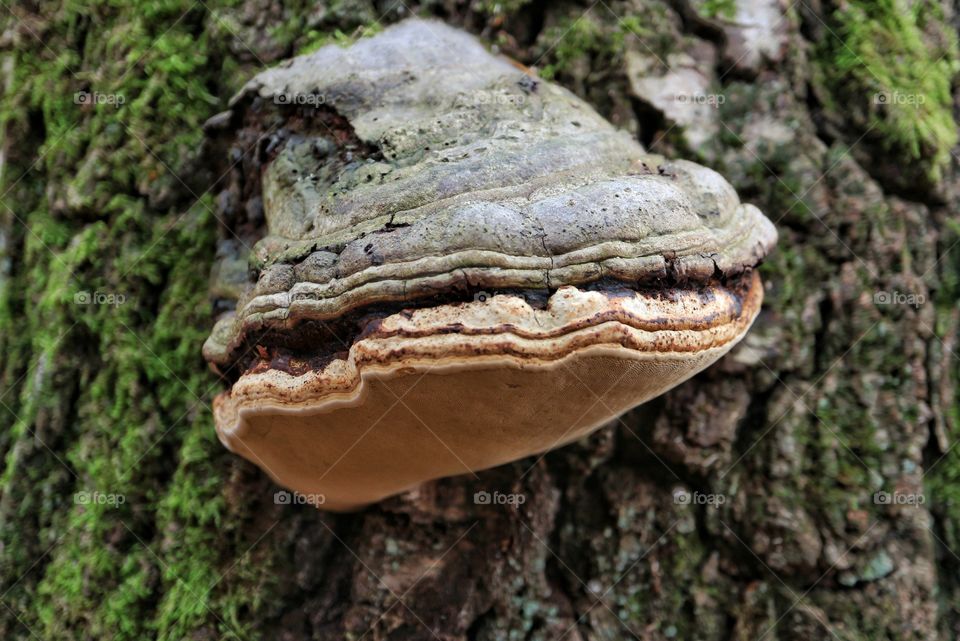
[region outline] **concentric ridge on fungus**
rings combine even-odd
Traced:
[[[220,371],[243,375],[214,403],[218,432],[226,445],[262,466],[280,483],[297,490],[324,493],[332,509],[349,509],[437,477],[494,465],[562,444],[674,385],[716,360],[744,335],[758,311],[763,289],[752,269],[776,243],[773,226],[754,206],[743,204],[721,175],[693,163],[647,154],[631,136],[615,129],[575,96],[490,53],[472,36],[436,22],[409,20],[344,49],[332,45],[256,76],[238,95],[216,125],[237,132],[235,150],[253,141],[234,199],[262,203],[266,229],[249,256],[259,280],[240,286],[234,310],[220,319],[203,352]],[[602,396],[560,394],[587,382]]]

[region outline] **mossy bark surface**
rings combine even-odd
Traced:
[[[956,13],[953,4],[922,0],[780,1],[423,2],[168,2],[23,2],[0,8],[3,148],[0,201],[0,637],[7,639],[743,639],[952,639],[960,635],[960,456],[956,402],[958,293]],[[762,269],[768,286],[765,308],[747,340],[717,366],[580,443],[477,475],[438,481],[357,514],[338,516],[274,500],[277,489],[259,470],[225,451],[214,435],[209,402],[224,384],[206,368],[199,350],[213,323],[209,271],[222,247],[216,167],[201,127],[248,78],[293,54],[376,31],[412,12],[442,17],[577,93],[655,152],[711,165],[778,224],[781,244]],[[524,497],[521,505],[476,503],[477,492]]]

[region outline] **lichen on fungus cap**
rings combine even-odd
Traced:
[[[326,496],[326,509],[353,509],[439,477],[491,467],[568,443],[708,367],[743,337],[761,307],[762,287],[754,268],[776,242],[774,227],[754,206],[743,204],[722,176],[696,164],[647,154],[631,136],[614,128],[577,97],[490,53],[472,36],[436,22],[409,20],[345,48],[329,46],[256,76],[210,126],[228,140],[236,168],[221,199],[231,233],[254,246],[246,257],[225,240],[215,291],[227,308],[204,347],[204,355],[233,385],[214,402],[217,431],[224,445],[260,466],[285,488]],[[258,278],[247,283],[237,261],[249,261]]]

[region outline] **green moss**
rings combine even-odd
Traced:
[[[944,399],[944,426],[947,449],[932,448],[926,463],[924,482],[929,506],[936,518],[935,531],[946,550],[960,549],[960,448],[953,446],[960,437],[960,395],[951,399]],[[950,388],[956,391],[960,376],[960,361],[951,355],[942,341],[948,342],[956,334],[960,310],[960,256],[955,246],[960,242],[960,223],[948,219],[946,232],[940,242],[943,249],[954,249],[944,254],[939,265],[940,285],[933,302],[936,310],[936,324],[934,329],[938,338],[930,342],[933,362],[946,363],[946,370],[941,374],[947,377]],[[941,589],[940,600],[945,611],[952,613],[943,625],[949,625],[960,611],[960,582],[957,578],[960,563],[947,551],[941,555],[939,569]]]
[[[299,55],[310,53],[330,44],[335,44],[341,47],[348,47],[359,39],[362,38],[370,37],[383,30],[383,26],[379,23],[372,23],[372,24],[361,27],[351,34],[346,34],[338,29],[331,33],[312,30],[308,32],[303,39],[305,42],[299,49],[297,53]]]
[[[949,161],[950,151],[957,142],[957,128],[953,116],[952,84],[959,67],[956,33],[944,23],[941,7],[930,0],[909,3],[902,0],[855,0],[845,3],[832,16],[830,31],[823,41],[819,54],[822,71],[833,93],[846,98],[836,98],[840,103],[850,99],[856,110],[865,112],[865,126],[880,136],[890,151],[924,163],[927,174],[936,181]]]
[[[507,16],[517,13],[530,4],[531,0],[482,0],[479,2],[475,3],[475,10],[480,11],[491,16]]]
[[[208,276],[217,236],[214,198],[198,182],[203,121],[216,112],[237,87],[223,82],[246,75],[229,53],[229,31],[213,41],[204,26],[211,18],[203,6],[186,0],[45,4],[45,41],[24,38],[0,106],[0,122],[17,152],[9,159],[0,193],[7,192],[0,214],[4,263],[0,276],[0,373],[3,419],[11,419],[0,440],[4,455],[0,483],[0,586],[6,608],[0,608],[0,638],[184,639],[206,628],[220,638],[250,638],[240,619],[256,609],[258,598],[235,583],[227,593],[218,584],[236,541],[220,539],[215,526],[224,516],[225,455],[214,435],[208,402],[220,385],[201,360],[200,347],[212,323],[207,298]],[[81,91],[108,96],[113,104],[78,104],[74,96]],[[223,59],[223,75],[212,62]]]
[[[698,10],[701,15],[710,18],[715,18],[719,17],[731,20],[735,18],[736,14],[736,0],[704,0]]]
[[[558,74],[569,71],[575,64],[597,58],[608,59],[617,64],[621,63],[627,39],[637,37],[646,41],[657,38],[657,33],[649,21],[638,15],[627,15],[620,18],[598,12],[589,12],[567,19],[546,31],[540,38],[550,48],[545,53],[545,63],[539,74],[548,80],[556,78]]]
[[[658,546],[623,579],[617,590],[607,597],[613,602],[611,607],[628,629],[636,633],[644,629],[655,638],[694,639],[721,639],[727,636],[727,622],[721,612],[727,608],[718,604],[728,602],[731,592],[723,588],[721,581],[705,577],[703,569],[710,552],[697,531],[680,532],[681,525],[672,531],[669,544]],[[716,507],[694,509],[704,520],[716,520],[719,514]],[[670,576],[670,585],[664,590],[660,578]],[[693,518],[693,515],[674,514],[671,519]]]

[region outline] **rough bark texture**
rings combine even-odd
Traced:
[[[0,636],[5,639],[634,639],[951,639],[960,634],[960,460],[956,402],[958,295],[956,131],[956,6],[931,0],[649,0],[454,2],[200,2],[169,0],[116,3],[23,2],[2,8],[3,151],[0,232]],[[779,225],[781,244],[763,269],[769,287],[764,312],[746,342],[711,370],[577,445],[480,474],[436,482],[359,514],[338,516],[275,501],[277,489],[256,469],[223,450],[214,437],[208,401],[223,385],[204,367],[199,348],[212,323],[207,277],[218,250],[218,198],[201,127],[256,70],[323,43],[348,40],[412,12],[441,16],[572,89],[657,152],[696,160],[717,169]],[[523,505],[477,504],[476,492],[517,494]]]

